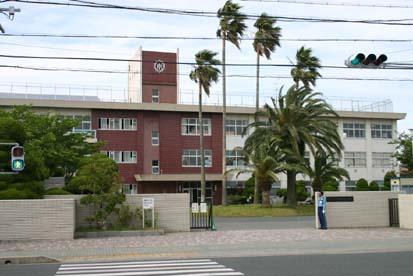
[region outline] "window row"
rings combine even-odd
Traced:
[[[201,165],[201,151],[198,149],[184,149],[182,155],[182,167],[200,167]],[[207,149],[208,150],[204,150],[204,159],[205,167],[212,167],[212,151]]]
[[[359,168],[363,168],[367,166],[367,161],[366,152],[346,152],[345,151],[344,156],[345,167]],[[372,166],[377,168],[381,168],[392,167],[393,163],[393,160],[392,153],[378,152],[373,152],[372,155]]]
[[[98,129],[103,130],[137,130],[137,119],[135,118],[99,118],[98,123]]]
[[[345,137],[348,138],[365,138],[366,136],[366,125],[365,123],[361,123],[345,122],[347,123],[343,123],[343,132]],[[392,139],[392,131],[393,133],[392,124],[390,123],[372,123],[371,126],[371,137],[373,138]]]
[[[105,154],[105,155],[113,160],[117,163],[137,163],[137,152],[135,151],[101,151],[101,153]]]

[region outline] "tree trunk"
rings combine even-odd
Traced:
[[[199,114],[200,134],[200,145],[201,165],[201,202],[205,202],[206,187],[205,174],[205,161],[203,139],[204,133],[203,126],[202,105],[202,87],[200,82],[199,84]]]
[[[257,73],[256,80],[256,112],[258,112],[259,108],[259,65],[260,57],[258,51],[257,54],[257,66],[256,75]],[[259,192],[260,194],[259,187],[257,177],[255,177],[254,197],[254,204],[258,204],[259,202]],[[255,122],[259,121],[258,120],[258,117],[256,113],[254,117],[255,118]]]
[[[222,41],[222,62],[223,68],[222,66],[223,86],[223,111],[222,115],[223,119],[223,130],[222,157],[223,155],[222,162],[223,162],[222,167],[222,205],[227,205],[227,200],[226,179],[226,174],[225,176],[226,170],[226,57],[226,48],[226,40],[225,33],[224,33]]]
[[[292,207],[295,207],[297,203],[296,194],[296,172],[292,171],[287,171],[287,204]]]

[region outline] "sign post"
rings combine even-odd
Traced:
[[[154,204],[154,198],[144,198],[142,199],[143,209],[143,214],[142,218],[143,222],[143,230],[145,227],[145,210],[152,210],[152,228],[155,228],[155,221]]]

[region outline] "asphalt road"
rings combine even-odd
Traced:
[[[232,268],[249,276],[313,276],[368,276],[409,276],[413,275],[413,252],[396,252],[392,253],[379,253],[335,255],[311,255],[289,256],[259,257],[225,258],[211,259],[222,265]],[[45,264],[41,265],[14,265],[0,266],[0,276],[54,276],[59,266],[55,264]]]
[[[293,217],[216,217],[215,222],[218,230],[234,230],[273,229],[288,229],[311,228],[315,228],[315,222],[313,216],[295,216]]]

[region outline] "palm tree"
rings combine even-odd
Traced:
[[[226,174],[236,174],[237,178],[241,173],[251,173],[255,178],[256,182],[256,186],[258,186],[262,192],[262,206],[266,207],[270,206],[270,190],[273,182],[278,180],[277,174],[291,167],[283,161],[285,158],[285,153],[278,147],[274,147],[272,142],[274,138],[270,134],[266,129],[257,128],[247,139],[245,143],[243,152],[246,160],[249,164],[249,166],[242,168],[235,168],[226,172]],[[258,138],[259,143],[256,142]],[[298,169],[295,166],[294,169]]]
[[[349,174],[346,170],[337,166],[336,161],[338,160],[334,160],[334,155],[325,153],[324,151],[317,151],[315,156],[314,169],[309,164],[306,169],[306,173],[312,180],[312,186],[314,191],[321,191],[324,184],[331,181],[335,182],[337,181],[341,181],[345,178],[350,179]]]
[[[259,86],[260,64],[260,57],[264,55],[267,59],[271,59],[271,53],[275,51],[276,46],[280,47],[281,27],[275,27],[276,20],[272,18],[268,17],[267,13],[262,13],[260,17],[256,21],[254,25],[258,30],[255,34],[253,45],[254,49],[257,54],[256,84],[256,113],[259,109]],[[257,185],[258,181],[256,179],[255,183],[254,198],[254,203],[257,204],[258,202],[259,190]],[[258,117],[255,115],[255,121],[258,121]]]
[[[219,24],[219,28],[217,31],[217,36],[222,39],[222,58],[223,94],[223,149],[222,153],[223,157],[223,170],[222,193],[222,204],[225,205],[226,203],[226,179],[225,175],[226,169],[226,69],[225,65],[226,61],[226,42],[227,40],[234,44],[239,50],[240,46],[240,39],[243,35],[247,27],[244,22],[246,18],[245,14],[240,13],[241,6],[228,0],[221,9],[218,10],[217,15],[220,20]]]
[[[203,140],[204,132],[202,112],[202,89],[209,96],[210,92],[210,88],[213,82],[217,83],[220,71],[216,66],[221,64],[219,60],[214,57],[218,54],[209,50],[202,50],[195,55],[196,66],[194,68],[190,73],[190,79],[197,83],[199,87],[199,113],[200,135],[200,142],[201,164],[201,202],[205,202],[205,195],[206,189],[205,182],[205,161]]]
[[[285,154],[285,162],[290,165],[304,162],[304,151],[306,147],[315,155],[316,151],[324,150],[329,153],[340,153],[343,146],[336,125],[331,119],[331,117],[339,117],[329,104],[319,97],[322,94],[313,92],[309,87],[298,87],[294,85],[288,89],[287,94],[282,94],[282,89],[280,90],[278,99],[272,99],[272,106],[266,104],[263,111],[259,111],[257,115],[266,117],[266,122],[256,122],[251,125],[257,128],[263,128],[272,133],[273,139],[272,143],[276,146],[280,147],[284,152],[291,151],[292,154]],[[295,169],[287,169],[287,200],[289,205],[296,206],[296,175],[299,171]],[[300,161],[296,161],[298,156]]]
[[[303,46],[296,52],[296,66],[291,71],[291,75],[298,88],[300,80],[305,87],[309,87],[311,83],[315,87],[316,79],[322,75],[317,70],[321,68],[320,60],[316,57],[312,55],[312,48],[306,48]]]

